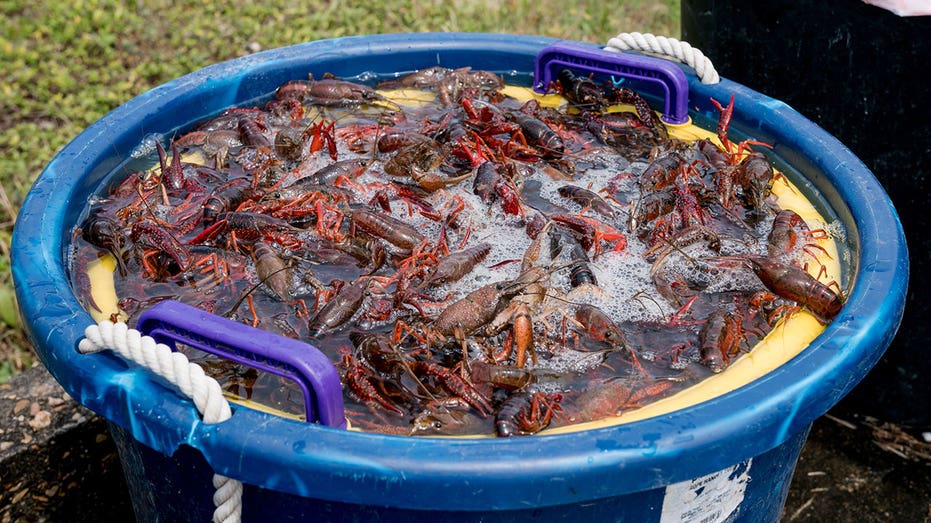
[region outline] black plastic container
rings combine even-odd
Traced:
[[[928,36],[931,31],[931,17],[903,17],[857,0],[773,0],[759,3],[735,0],[682,0],[682,38],[708,55],[721,75],[782,100],[838,138],[866,164],[884,186],[899,213],[910,249],[910,263],[916,277],[910,283],[902,326],[888,352],[862,382],[837,408],[919,428],[931,426],[931,379],[931,360],[926,353],[931,333],[931,279],[920,277],[931,272],[931,215],[928,211],[931,168],[931,139],[928,104],[931,88],[926,67],[931,60]]]

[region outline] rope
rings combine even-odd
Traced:
[[[128,327],[124,322],[115,323],[105,320],[98,324],[88,326],[77,348],[82,353],[92,353],[107,349],[114,350],[124,357],[148,369],[177,386],[186,397],[192,399],[204,422],[210,424],[221,422],[231,418],[231,409],[217,381],[206,375],[199,365],[191,362],[181,353],[172,351],[166,344],[156,343],[154,339]],[[238,523],[241,519],[241,504],[242,482],[215,473],[212,484],[216,490],[212,500],[216,508],[213,517],[215,523]]]
[[[657,37],[650,33],[642,34],[638,32],[620,33],[616,37],[609,39],[605,49],[615,51],[635,50],[648,52],[673,58],[693,68],[703,84],[714,84],[720,81],[719,76],[711,62],[703,53],[686,42],[661,36]]]

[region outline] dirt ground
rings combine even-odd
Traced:
[[[783,514],[782,523],[827,522],[855,522],[859,523],[888,522],[931,522],[931,442],[927,441],[930,436],[872,418],[835,410],[815,421],[796,468]]]

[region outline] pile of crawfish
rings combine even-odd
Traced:
[[[286,82],[263,107],[229,109],[170,141],[168,150],[157,143],[158,165],[129,173],[93,202],[75,233],[73,271],[76,292],[88,309],[99,309],[88,291],[87,265],[107,253],[112,257],[120,313],[132,323],[144,308],[169,298],[286,336],[306,340],[326,353],[340,370],[346,398],[346,414],[354,428],[396,434],[532,434],[544,428],[610,417],[671,394],[721,370],[752,347],[784,316],[804,307],[826,324],[839,312],[843,299],[836,283],[824,283],[802,268],[829,254],[817,242],[829,236],[824,229],[813,229],[793,211],[776,208],[770,193],[780,177],[749,140],[734,144],[726,136],[733,105],[721,106],[717,144],[707,139],[689,143],[669,137],[665,126],[638,92],[563,71],[551,87],[569,102],[557,109],[504,96],[502,77],[489,72],[432,67],[369,86],[331,77]],[[291,412],[303,412],[297,388],[248,368],[207,357],[203,360],[228,391]],[[433,93],[433,102],[411,101],[414,93]]]

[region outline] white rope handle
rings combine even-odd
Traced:
[[[198,364],[190,362],[184,354],[173,352],[166,344],[156,343],[154,339],[128,327],[124,322],[115,323],[105,320],[85,328],[85,338],[80,341],[78,349],[81,353],[92,353],[107,349],[116,351],[123,357],[143,366],[177,386],[184,395],[192,399],[204,422],[209,424],[223,422],[231,417],[231,409],[217,381],[206,374]],[[215,473],[212,484],[216,490],[213,499],[216,508],[213,517],[215,523],[238,523],[241,519],[241,504],[242,482]]]
[[[638,32],[620,33],[615,37],[608,40],[606,49],[613,51],[639,50],[662,55],[673,58],[693,68],[703,84],[714,84],[720,81],[719,76],[711,62],[701,51],[686,42],[671,38],[660,36],[658,37],[650,33],[642,34]]]

